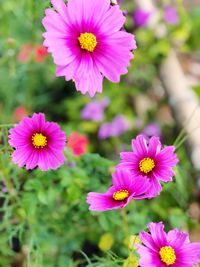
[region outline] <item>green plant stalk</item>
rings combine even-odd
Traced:
[[[125,209],[122,209],[120,212],[120,214],[122,218],[123,223],[122,225],[124,232],[125,238],[127,238],[128,240],[129,236],[129,231],[128,222],[128,218],[127,213]]]
[[[176,146],[176,150],[187,140],[189,136],[191,136],[194,132],[200,128],[200,126],[198,126],[198,127],[194,129],[189,133],[184,136],[179,142]]]
[[[10,128],[16,125],[14,124],[0,124],[0,128]]]
[[[191,114],[186,121],[185,124],[175,140],[173,144],[175,146],[178,144],[186,132],[186,128],[185,128],[186,126],[191,120],[198,107],[198,104],[194,109]]]

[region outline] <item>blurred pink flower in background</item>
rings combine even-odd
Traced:
[[[22,106],[18,106],[20,107],[17,107],[14,111],[12,115],[13,121],[18,122],[22,120],[22,119],[28,115],[28,111],[27,111],[26,107]]]
[[[179,16],[176,8],[172,6],[166,6],[164,9],[164,18],[166,22],[170,24],[175,25],[179,22]]]
[[[46,57],[47,59],[48,53],[47,48],[42,45],[37,45],[35,48],[34,58],[35,62],[39,63],[45,61]]]
[[[148,142],[144,135],[139,135],[134,139],[132,141],[132,146],[133,152],[121,152],[120,155],[121,161],[117,168],[125,168],[131,171],[132,175],[136,177],[143,175],[149,180],[151,185],[147,193],[147,197],[151,198],[159,195],[162,189],[160,181],[166,182],[170,182],[175,174],[172,168],[178,163],[178,160],[175,153],[174,154],[175,148],[174,146],[167,146],[163,148],[160,141],[158,137],[151,137]]]
[[[8,191],[7,187],[6,186],[2,186],[1,190],[3,193],[7,193]]]
[[[144,124],[143,120],[138,117],[137,116],[134,120],[134,127],[139,130],[141,130],[141,127],[142,129]]]
[[[157,137],[161,137],[161,130],[160,126],[156,123],[151,123],[147,124],[145,128],[143,130],[143,134],[148,137],[157,136]]]
[[[161,222],[157,223],[151,222],[148,226],[150,233],[144,231],[140,232],[139,236],[144,245],[137,244],[136,247],[140,257],[139,264],[142,267],[151,267],[149,266],[164,267],[170,266],[173,267],[192,267],[196,263],[200,263],[200,243],[189,243],[189,234],[178,229],[174,229],[166,233],[164,230],[164,224]]]
[[[104,99],[97,101],[93,101],[86,105],[81,111],[81,119],[85,120],[89,120],[99,122],[103,120],[104,116],[104,112],[105,108],[109,105],[110,102],[108,98],[104,98]]]
[[[79,132],[74,132],[68,136],[67,146],[72,152],[75,156],[79,156],[85,154],[87,152],[89,141],[87,137],[83,135],[78,133]]]
[[[34,113],[32,118],[26,117],[21,120],[15,127],[9,130],[9,143],[11,147],[16,148],[12,155],[12,161],[20,167],[26,166],[27,170],[33,169],[37,167],[43,171],[46,171],[50,169],[56,169],[64,164],[65,158],[63,153],[65,146],[66,141],[66,137],[65,132],[61,131],[60,127],[57,123],[53,122],[49,122],[45,121],[45,116],[42,112],[38,114]]]
[[[149,182],[143,176],[137,177],[133,177],[129,171],[124,169],[118,169],[112,176],[112,185],[106,193],[102,193],[90,192],[87,197],[87,203],[90,205],[89,210],[94,211],[104,211],[119,208],[124,208],[131,200],[136,199],[140,199],[145,198],[145,193],[149,187]]]
[[[29,43],[23,45],[22,46],[18,55],[17,56],[17,60],[21,63],[26,63],[30,60],[32,51],[33,49],[33,45]]]
[[[136,9],[133,14],[133,21],[135,26],[138,27],[143,27],[147,25],[150,17],[152,14],[152,12],[146,11],[142,9]]]
[[[17,56],[17,60],[21,63],[26,63],[30,61],[33,55],[33,59],[36,63],[40,63],[42,62],[46,59],[48,55],[47,48],[46,48],[41,44],[33,45],[29,43],[23,45],[22,46],[18,55]]]
[[[77,90],[84,94],[89,93],[90,97],[94,96],[96,92],[102,93],[103,79],[104,77],[113,82],[120,82],[120,75],[127,74],[130,61],[133,57],[132,50],[136,49],[136,43],[133,35],[122,30],[124,24],[126,19],[118,5],[111,6],[110,0],[69,0],[66,5],[63,0],[51,0],[52,4],[55,10],[51,9],[46,9],[44,18],[42,23],[46,31],[43,35],[45,39],[44,46],[48,47],[48,52],[52,53],[55,65],[57,65],[56,76],[64,76],[67,81],[73,79]]]
[[[108,123],[103,123],[100,127],[98,134],[98,137],[101,139],[106,139],[106,138],[119,136],[126,132],[130,129],[130,126],[126,118],[122,115],[117,115],[113,120],[112,122]]]

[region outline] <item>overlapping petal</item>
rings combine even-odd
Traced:
[[[118,169],[112,176],[112,186],[108,189],[106,193],[102,193],[90,192],[87,197],[87,202],[90,206],[89,209],[95,211],[104,211],[117,208],[122,208],[126,206],[131,200],[136,199],[141,199],[145,197],[145,193],[148,189],[149,187],[149,183],[144,177],[140,177],[141,179],[140,181],[136,181],[132,176],[130,172],[124,169]],[[127,196],[122,199],[115,200],[114,196],[115,193],[123,192],[124,190],[127,194]]]

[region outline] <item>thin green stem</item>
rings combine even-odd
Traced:
[[[128,219],[126,210],[124,209],[123,208],[120,212],[122,218],[123,224],[122,224],[125,236],[125,238],[127,238],[128,240],[129,236],[128,223]]]
[[[194,132],[200,128],[200,126],[199,126],[195,128],[194,128],[191,132],[185,135],[179,142],[176,146],[176,150],[187,140],[189,136],[193,134]]]
[[[14,124],[0,124],[0,128],[9,128],[14,126]]]
[[[178,135],[173,144],[174,146],[178,146],[177,145],[184,136],[186,133],[186,132],[185,128],[183,128]]]
[[[194,114],[199,106],[197,105],[194,109],[191,114],[186,121],[185,124],[175,140],[173,144],[174,146],[178,146],[177,145],[180,141],[186,132],[186,128],[185,128],[186,126],[191,120]]]

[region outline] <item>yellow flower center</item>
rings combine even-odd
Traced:
[[[116,191],[113,195],[113,199],[119,201],[125,200],[127,197],[128,199],[129,193],[127,190],[119,190],[121,191]]]
[[[86,33],[81,33],[78,39],[79,41],[79,42],[81,49],[87,50],[89,52],[93,52],[97,44],[96,36],[91,33],[84,32]]]
[[[161,261],[165,263],[168,266],[174,264],[176,260],[176,255],[174,249],[170,246],[165,246],[161,248],[159,252],[160,257]]]
[[[32,137],[32,143],[35,148],[44,148],[47,144],[47,137],[40,133],[35,133]]]
[[[155,165],[155,164],[154,160],[148,157],[143,159],[139,162],[139,167],[140,171],[146,173],[146,174],[150,172],[154,169]]]

